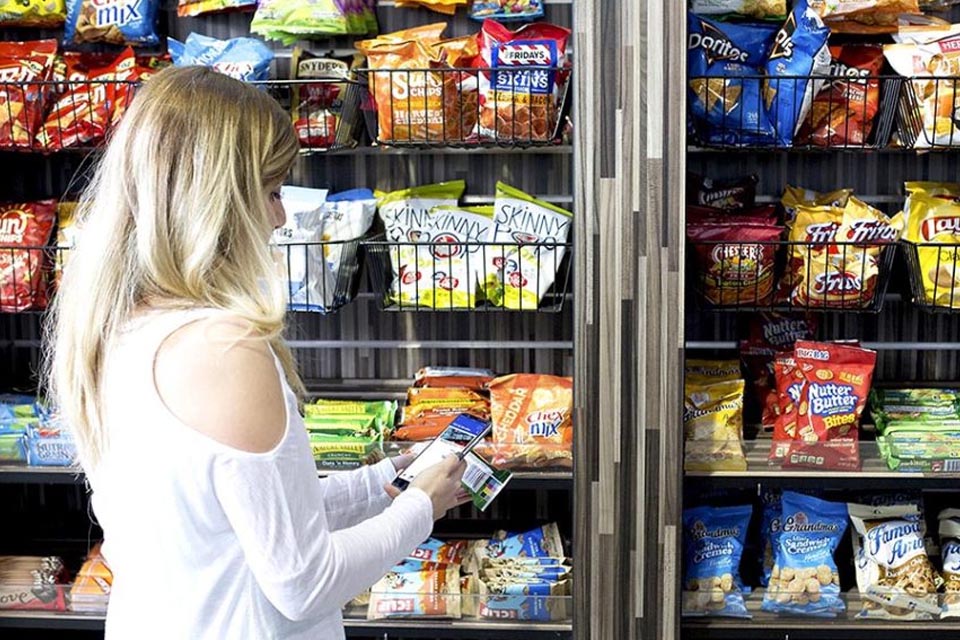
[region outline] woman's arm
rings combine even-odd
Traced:
[[[346,472],[337,472],[319,480],[322,497],[322,507],[325,511],[330,525],[335,530],[351,526],[363,520],[377,515],[390,505],[391,499],[384,489],[384,485],[392,482],[397,472],[392,460],[388,459],[369,466]]]

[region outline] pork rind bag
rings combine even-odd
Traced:
[[[461,612],[460,565],[425,562],[407,559],[398,564],[372,587],[368,609],[367,618],[373,620],[403,618],[447,618],[460,619]]]
[[[926,304],[949,308],[960,308],[960,200],[947,195],[933,195],[929,192],[916,189],[908,197],[908,219],[904,239],[913,244],[912,250],[916,251],[919,273],[914,275],[922,285],[922,301]]]
[[[555,205],[535,198],[511,186],[498,181],[494,206],[493,227],[489,238],[493,245],[485,247],[484,284],[485,297],[491,304],[509,309],[536,310],[553,285],[564,258],[572,224],[572,213]]]
[[[684,546],[684,576],[682,588],[682,616],[715,616],[745,618],[751,617],[746,608],[739,568],[752,512],[752,505],[728,507],[711,507],[707,506],[684,510],[682,518]]]
[[[863,607],[856,617],[907,620],[931,620],[940,615],[937,592],[940,581],[927,555],[920,514],[915,505],[903,505],[876,507],[866,505],[850,504],[848,508],[854,529],[853,543],[858,589],[864,600]]]
[[[785,491],[782,496],[782,507],[779,536],[776,546],[774,563],[762,604],[763,611],[781,614],[814,617],[833,617],[845,611],[845,605],[841,597],[837,566],[833,556],[846,530],[848,516],[846,504],[829,502],[794,492]]]
[[[497,447],[492,459],[497,468],[572,466],[573,412],[573,378],[538,374],[513,374],[494,379],[488,386],[491,400],[491,416],[493,424],[493,443]]]
[[[389,289],[390,300],[402,306],[431,306],[437,299],[438,279],[434,270],[435,261],[429,244],[431,239],[433,220],[432,212],[435,208],[456,206],[465,189],[465,181],[457,180],[378,194],[378,213],[385,227],[385,234],[392,271],[392,279]]]
[[[561,91],[567,80],[568,72],[563,68],[567,65],[566,49],[570,31],[565,28],[545,23],[527,25],[514,32],[493,20],[484,20],[480,35],[480,55],[485,69],[479,75],[480,112],[478,128],[479,139],[519,142],[546,142],[551,139],[559,117]]]
[[[940,553],[942,562],[943,596],[941,610],[941,619],[960,617],[960,509],[947,509],[940,512],[938,516],[939,523]]]

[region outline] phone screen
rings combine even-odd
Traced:
[[[433,440],[406,469],[402,470],[393,483],[394,485],[404,490],[417,475],[428,468],[437,464],[448,456],[461,454],[466,450],[470,450],[482,441],[482,436],[489,432],[489,427],[479,438],[475,438],[469,442],[458,442],[439,437]]]

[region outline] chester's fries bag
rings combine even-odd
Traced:
[[[831,57],[827,42],[830,32],[816,13],[807,4],[807,0],[799,0],[776,36],[764,69],[767,78],[764,82],[763,95],[769,118],[776,131],[776,141],[779,146],[793,145],[794,135],[807,116],[815,96],[819,93],[824,81],[814,76],[824,76],[829,73]]]
[[[415,560],[404,560],[377,582],[372,588],[367,617],[371,620],[398,618],[452,618],[457,619],[461,618],[460,566],[455,564],[428,563]]]
[[[785,18],[787,13],[787,0],[693,0],[691,4],[691,10],[695,13],[702,15],[733,16],[740,16],[764,20],[781,20]]]
[[[480,114],[477,132],[481,139],[523,142],[545,142],[550,140],[559,118],[561,90],[567,80],[568,72],[562,69],[567,64],[566,49],[570,31],[565,28],[545,23],[527,25],[514,32],[493,20],[484,20],[480,35],[480,54],[483,66],[488,69],[479,73]]]
[[[493,245],[484,246],[484,295],[491,304],[509,309],[535,310],[553,285],[566,252],[573,214],[564,209],[533,197],[511,186],[498,181],[494,206],[493,223],[489,238]]]
[[[775,139],[775,132],[763,103],[761,82],[758,77],[778,31],[776,25],[722,23],[690,12],[688,16],[688,94],[689,113],[696,136],[705,143],[743,146],[755,144],[771,144]]]
[[[160,43],[156,28],[156,21],[159,4],[158,0],[66,0],[67,16],[64,43],[67,47],[91,43],[105,43],[117,45],[128,45],[136,47],[152,47]]]
[[[880,103],[880,80],[876,77],[883,65],[883,49],[877,45],[839,45],[830,47],[831,56],[830,75],[835,80],[830,80],[816,96],[810,116],[805,119],[798,137],[800,144],[809,144],[820,147],[864,146],[870,136]]]
[[[24,0],[18,1],[8,0],[0,5],[0,27],[17,27],[50,28],[58,27],[63,24],[66,18],[66,8],[64,0]]]
[[[960,617],[960,509],[945,509],[938,514],[940,544],[942,564],[942,578],[944,582],[944,592],[941,610],[941,617],[945,619]]]
[[[512,374],[495,379],[488,386],[491,398],[492,437],[496,450],[493,462],[496,467],[537,466],[572,465],[573,410],[573,378],[538,374]]]
[[[438,299],[437,290],[446,274],[438,277],[435,267],[435,262],[442,264],[442,259],[434,259],[431,242],[434,219],[430,212],[437,207],[456,206],[465,189],[465,181],[459,180],[378,194],[378,213],[384,225],[393,274],[390,292],[392,301],[402,306],[429,306]],[[450,281],[443,281],[444,285],[449,286]],[[443,251],[447,247],[442,247],[437,251]]]
[[[34,143],[33,137],[43,120],[46,103],[50,96],[49,88],[37,83],[53,79],[54,62],[57,50],[56,39],[21,42],[0,42],[0,77],[4,79],[0,86],[0,148],[30,148]]]
[[[840,596],[839,574],[833,555],[839,545],[847,526],[847,504],[834,503],[794,492],[785,491],[782,496],[780,530],[768,586],[763,599],[762,610],[772,613],[813,617],[834,617],[845,610],[845,605]]]
[[[942,39],[923,44],[905,43],[884,46],[884,55],[895,71],[902,76],[910,78],[902,89],[901,107],[912,110],[911,116],[898,118],[898,130],[902,144],[916,148],[929,148],[935,146],[960,146],[960,129],[954,115],[960,103],[960,94],[953,78],[960,76],[960,34],[952,34]]]
[[[685,442],[684,471],[744,471],[747,467],[742,444],[744,380],[739,379],[716,382],[696,382],[688,379],[684,386],[684,436]]]
[[[269,68],[274,54],[261,41],[251,38],[241,37],[222,40],[196,33],[191,33],[184,43],[169,38],[168,45],[175,66],[205,66],[241,81],[262,81],[269,79]]]
[[[911,249],[917,252],[920,273],[913,276],[922,282],[924,303],[946,308],[960,308],[960,201],[948,196],[936,196],[917,191],[909,197],[908,221],[904,239],[915,245]]]
[[[921,522],[921,516],[915,505],[906,505],[879,507],[851,503],[848,507],[854,529],[853,544],[858,589],[864,600],[863,607],[856,617],[907,620],[931,620],[940,614],[937,591],[941,581],[927,556]]]
[[[693,245],[698,273],[698,280],[700,292],[708,303],[716,306],[766,305],[773,296],[777,243],[782,234],[783,228],[777,225],[740,223],[688,223],[686,229],[687,238]]]
[[[794,356],[798,369],[804,377],[797,412],[797,431],[784,467],[792,467],[856,471],[860,469],[859,446],[859,422],[869,394],[876,360],[876,352],[845,344],[797,341]]]
[[[728,507],[711,507],[707,506],[684,510],[683,515],[684,562],[682,602],[682,616],[716,616],[746,618],[751,617],[745,605],[739,569],[752,512],[751,505]]]

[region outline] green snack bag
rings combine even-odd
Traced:
[[[319,469],[328,470],[349,470],[358,468],[366,464],[372,464],[383,458],[382,446],[379,439],[369,439],[338,436],[327,436],[311,434],[310,439],[310,444],[313,455]]]

